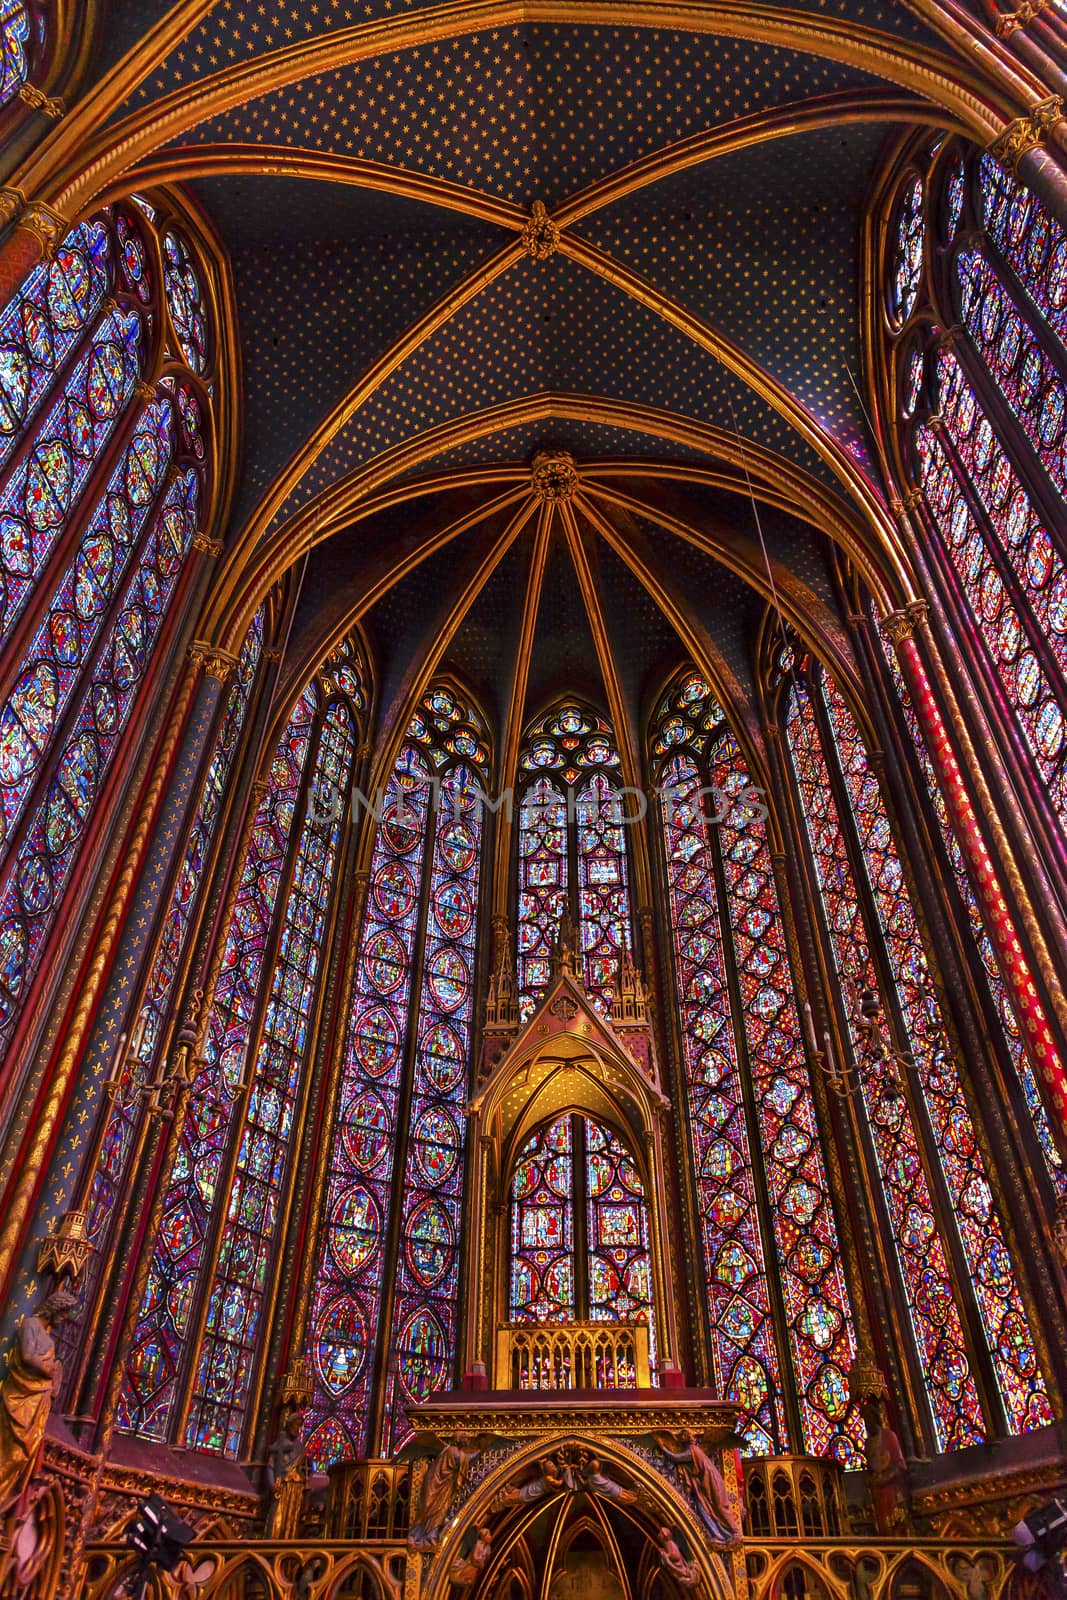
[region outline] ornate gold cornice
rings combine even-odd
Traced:
[[[666,1400],[661,1390],[647,1390],[648,1399],[629,1404],[613,1399],[578,1400],[566,1397],[566,1391],[533,1399],[480,1400],[474,1395],[454,1395],[408,1407],[408,1416],[413,1426],[444,1438],[460,1433],[496,1434],[508,1439],[527,1438],[532,1435],[594,1432],[626,1436],[687,1427],[700,1436],[723,1442],[734,1437],[743,1410],[734,1403],[709,1399],[702,1395]]]
[[[1004,167],[1013,174],[1017,173],[1020,161],[1030,151],[1045,145],[1052,130],[1063,118],[1063,102],[1060,96],[1053,95],[1033,106],[1028,114],[1014,119],[989,145],[989,150]]]

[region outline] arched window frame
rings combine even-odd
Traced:
[[[483,868],[486,844],[484,795],[489,783],[490,749],[485,715],[462,685],[442,677],[426,691],[409,725],[375,822],[367,892],[336,1071],[339,1078],[307,1336],[315,1393],[305,1424],[309,1456],[318,1464],[398,1448],[411,1433],[403,1407],[414,1383],[416,1399],[450,1382],[458,1353],[465,1148],[440,1183],[428,1181],[417,1126],[436,1104],[455,1119],[460,1137],[473,1057],[477,935],[488,886]],[[456,820],[451,780],[464,772],[480,786],[470,797],[477,836],[476,856],[468,870],[477,880],[465,995],[453,1010],[467,1039],[455,1030],[463,1055],[433,1056],[424,1029],[437,1027],[431,965],[441,941],[431,932],[431,897],[441,844]],[[416,838],[409,850],[416,893],[403,911],[375,893],[379,879],[397,861],[389,830],[402,792]],[[391,989],[383,992],[372,978],[371,965],[383,959],[382,935],[398,946],[403,972]],[[367,1046],[357,1024],[380,1012],[389,1028],[372,1036],[376,1050],[384,1038],[390,1059],[369,1072],[364,1064]],[[408,1226],[427,1210],[427,1200],[445,1215],[452,1240],[416,1237]],[[405,1246],[435,1251],[444,1264],[431,1283],[420,1284],[408,1262]],[[440,1344],[403,1351],[404,1331],[430,1314],[441,1332]],[[359,1165],[348,1149],[357,1139],[379,1142],[367,1165]],[[353,1375],[346,1383],[327,1383],[325,1368],[345,1374],[352,1350],[357,1355]],[[364,1107],[370,1095],[376,1103],[371,1122]],[[383,1143],[382,1126],[400,1135]],[[398,1010],[388,1002],[393,992],[399,995]]]
[[[754,1454],[793,1449],[832,1454],[846,1466],[857,1466],[862,1445],[861,1419],[848,1398],[846,1375],[857,1349],[851,1300],[858,1287],[847,1282],[825,1148],[828,1134],[813,1091],[810,1046],[801,1023],[798,978],[782,922],[781,888],[774,870],[764,791],[753,787],[749,764],[709,684],[690,667],[675,675],[657,701],[649,735],[651,768],[657,795],[657,825],[665,871],[669,955],[681,1047],[687,1149],[697,1198],[714,1370],[725,1391],[744,1399],[755,1421],[748,1445]],[[716,1268],[724,1250],[751,1265],[743,1283],[746,1302],[763,1310],[743,1350],[731,1319],[741,1284]],[[710,1086],[698,1077],[698,1062],[711,1049],[724,1065]],[[726,1225],[721,1217],[722,1195],[742,1192],[747,1206]],[[716,1185],[715,1151],[728,1142],[733,1151],[728,1177]],[[789,1199],[798,1184],[819,1202],[798,1212]],[[823,1265],[811,1281],[797,1267],[800,1250]],[[746,1363],[763,1367],[762,1392],[740,1374]],[[721,1024],[710,1038],[705,1027],[709,1008],[717,1008]],[[795,1409],[782,1405],[786,1389],[798,1396]],[[702,959],[685,947],[701,939]]]
[[[1029,1401],[1014,1397],[1015,1421],[1009,1420],[1004,1383],[1011,1382],[980,1305],[967,1254],[975,1252],[978,1233],[965,1245],[951,1189],[970,1167],[987,1182],[991,1166],[980,1136],[981,1121],[970,1098],[945,1024],[937,966],[907,873],[908,858],[897,839],[897,818],[870,756],[866,729],[818,662],[787,651],[779,663],[773,697],[787,755],[785,770],[805,831],[802,842],[816,888],[814,914],[828,957],[827,970],[839,976],[832,999],[847,1057],[845,1064],[863,1091],[855,1095],[881,1230],[895,1242],[894,1293],[914,1336],[904,1354],[911,1365],[917,1394],[927,1396],[934,1444],[940,1450],[960,1448],[991,1435],[1027,1431],[1048,1421],[1048,1394],[1036,1356],[1037,1386]],[[833,700],[870,785],[884,859],[880,881],[895,861],[904,871],[894,894],[910,906],[923,983],[928,985],[923,1033],[909,1026],[899,981],[901,952],[891,955],[860,835],[844,774],[829,699]],[[866,985],[883,997],[892,1043],[920,1066],[901,1072],[902,1095],[896,1097],[887,1063],[863,1054],[857,1023],[859,994]],[[950,1388],[933,1380],[944,1364],[938,1321],[929,1317],[920,1290],[933,1270],[940,1271],[956,1327],[946,1338],[969,1369],[953,1401]],[[1010,1249],[1013,1242],[1004,1207],[992,1196],[993,1229],[985,1236],[1002,1255],[1026,1340],[1032,1341]],[[961,1164],[937,1135],[929,1079],[941,1104],[959,1103]],[[834,915],[812,840],[813,826],[826,860],[837,861],[834,892],[852,920],[832,935],[829,920]],[[791,706],[806,705],[807,733],[817,754],[815,765],[798,761],[791,722]],[[909,1171],[909,1183],[887,1182],[887,1174]],[[952,1069],[937,1073],[937,1050]],[[920,1204],[914,1222],[904,1223],[914,1201]],[[926,1206],[933,1225],[921,1223],[921,1207]],[[1021,1420],[1024,1403],[1033,1407],[1028,1420]],[[929,1398],[936,1388],[943,1398],[936,1406]]]
[[[91,741],[100,767],[95,789],[66,851],[51,857],[59,887],[29,933],[29,957],[4,1026],[8,1059],[14,1061],[35,1008],[29,1003],[77,929],[74,901],[85,896],[90,851],[122,797],[128,769],[152,705],[150,689],[163,675],[194,584],[194,550],[203,550],[221,507],[215,445],[218,416],[232,417],[229,347],[216,341],[218,273],[200,227],[164,196],[116,203],[74,229],[0,312],[21,343],[30,389],[29,409],[13,433],[0,438],[0,502],[19,509],[43,471],[42,438],[71,437],[71,394],[77,395],[87,354],[111,322],[140,323],[139,349],[104,438],[96,421],[85,438],[92,451],[73,500],[60,515],[51,514],[27,581],[11,566],[4,577],[16,580],[0,666],[0,716],[16,718],[12,698],[36,659],[59,661],[50,612],[61,618],[74,654],[62,668],[59,706],[19,795],[5,844],[5,882],[19,848],[37,852],[43,807],[63,791],[71,750]],[[172,329],[156,233],[165,228],[179,229],[189,244],[210,334],[209,359],[198,376],[182,360]],[[33,326],[57,328],[46,307],[56,273],[66,271],[68,243],[95,238],[95,268],[82,256],[92,308],[63,340],[58,359],[42,362],[51,345],[33,345],[27,308],[36,306]],[[138,478],[156,470],[157,484],[128,524],[107,519],[119,484],[125,496],[132,441],[147,431],[158,439],[155,468],[138,444]],[[134,671],[123,671],[115,721],[98,725],[89,705],[89,693],[115,695],[113,651],[133,656]],[[148,619],[147,655],[124,641],[120,620],[131,603]],[[83,566],[92,579],[92,608],[76,614],[72,600],[84,590]],[[25,909],[12,901],[2,917],[6,968],[12,913],[25,922]],[[108,562],[92,568],[92,549],[103,543],[112,552]],[[93,273],[103,274],[94,300]]]
[[[263,1350],[254,1337],[256,1319],[270,1291],[305,1106],[317,1009],[321,1004],[340,889],[356,755],[366,723],[367,673],[361,644],[343,640],[302,690],[266,761],[263,794],[251,818],[248,850],[239,867],[221,974],[209,1013],[206,1054],[192,1083],[181,1144],[131,1350],[119,1413],[120,1429],[233,1457],[240,1453],[262,1376]],[[170,1218],[189,1210],[202,1181],[197,1227],[190,1241],[196,1258],[177,1255],[174,1275],[165,1238]],[[147,1395],[137,1371],[156,1341],[169,1345],[165,1383]],[[248,1220],[240,1200],[259,1185],[259,1163],[267,1145],[270,1153],[258,1219]],[[212,1372],[220,1362],[229,1372],[224,1399],[212,1387]],[[240,1301],[240,1326],[227,1322],[226,1303],[235,1294]],[[251,911],[266,924],[257,946],[248,918]],[[188,1299],[178,1327],[174,1286]],[[243,1248],[236,1247],[238,1223],[243,1231]],[[278,763],[284,748],[288,777]]]
[[[581,870],[584,853],[579,843],[585,815],[582,799],[591,785],[600,785],[606,796],[622,787],[622,772],[615,735],[609,723],[581,701],[566,697],[550,707],[527,727],[519,757],[514,860],[518,931],[517,986],[523,1020],[531,1014],[548,979],[553,942],[560,932],[560,917],[549,912],[541,937],[527,950],[524,929],[532,925],[523,908],[528,886],[524,871],[526,835],[537,825],[529,820],[530,809],[550,814],[546,823],[554,828],[559,803],[563,807],[566,884],[562,899],[562,913],[575,928],[583,982],[596,1007],[608,1015],[615,988],[604,971],[597,973],[592,941],[597,919],[587,909]],[[600,809],[601,831],[616,830],[621,844],[612,848],[622,862],[620,939],[612,940],[613,952],[634,952],[633,862],[623,804],[609,799]],[[529,797],[541,779],[549,781],[559,797],[546,806],[531,808]],[[584,720],[585,730],[570,736],[560,728],[560,719],[574,713]],[[563,745],[567,737],[574,737],[573,749]]]

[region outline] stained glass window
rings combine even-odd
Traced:
[[[564,916],[569,916],[578,930],[584,984],[595,1005],[607,1015],[617,990],[621,956],[633,946],[623,802],[617,797],[621,782],[619,759],[610,728],[599,717],[577,706],[568,705],[547,715],[528,731],[520,758],[518,955],[518,984],[522,1017],[529,1017],[549,978],[553,952]]]
[[[144,1085],[154,1077],[177,979],[199,894],[209,869],[209,858],[262,651],[264,622],[262,610],[256,614],[246,636],[228,693],[211,760],[177,873],[156,951],[109,1109],[98,1162],[88,1200],[89,1232],[97,1247],[90,1261],[90,1283],[96,1282],[94,1270],[106,1251],[106,1232],[117,1196],[121,1193],[136,1132],[142,1118]]]
[[[764,816],[738,746],[704,678],[690,671],[670,691],[659,708],[653,747],[661,791],[678,1001],[682,1032],[689,1119],[699,1199],[717,1387],[749,1409],[748,1446],[757,1453],[788,1448],[781,1393],[787,1358],[791,1360],[803,1418],[805,1451],[833,1455],[846,1466],[858,1465],[863,1429],[848,1403],[845,1376],[854,1352],[851,1308],[775,885]],[[771,1305],[771,1273],[783,1299],[788,1332],[788,1357],[776,1342]],[[758,1182],[770,1191],[771,1238],[764,1238],[757,1202]]]
[[[567,1115],[536,1132],[524,1147],[514,1173],[511,1190],[510,1314],[513,1321],[565,1323],[574,1320],[576,1313],[575,1290],[572,1116]]]
[[[465,1103],[469,1083],[473,962],[477,925],[482,820],[471,786],[486,783],[488,753],[479,715],[446,685],[430,689],[416,713],[385,792],[376,835],[343,1050],[326,1186],[322,1233],[308,1332],[316,1393],[305,1423],[308,1455],[318,1466],[376,1449],[366,1408],[377,1358],[384,1369],[382,1440],[387,1450],[409,1431],[403,1405],[448,1384],[454,1370]],[[385,1237],[392,1215],[398,1217],[399,1253],[395,1263],[386,1262]],[[388,1335],[376,1354],[379,1327]]]
[[[795,683],[790,690],[786,729],[835,960],[850,999],[848,1014],[859,1059],[862,1096],[924,1372],[939,1446],[950,1450],[982,1439],[987,1430],[967,1352],[960,1295],[950,1268],[948,1247],[940,1232],[931,1184],[943,1183],[971,1276],[977,1307],[1011,1430],[1024,1431],[1044,1423],[1052,1414],[982,1155],[945,1027],[884,804],[855,722],[834,684],[821,679],[822,722],[806,684]],[[877,992],[882,971],[888,979],[903,1040],[915,1068],[903,1086],[890,1062],[863,1054],[853,1019],[856,997],[867,988]],[[850,808],[846,823],[835,808],[832,772],[838,771]],[[917,1097],[933,1134],[934,1149],[926,1149],[911,1097]],[[866,881],[878,921],[867,924],[856,874]]]
[[[0,0],[0,106],[8,105],[29,77],[34,56],[43,42],[45,30],[45,16],[37,7],[24,0]]]
[[[509,1315],[512,1322],[557,1324],[578,1321],[641,1321],[650,1325],[650,1348],[654,1355],[649,1219],[642,1181],[633,1156],[615,1132],[579,1115],[566,1114],[536,1131],[521,1150],[510,1185]]]
[[[887,269],[891,301],[902,276],[915,284],[913,321],[892,352],[905,450],[939,537],[937,551],[946,570],[946,587],[968,611],[963,624],[981,640],[980,671],[995,701],[1013,718],[1060,822],[1067,818],[1067,553],[1052,510],[1064,488],[1067,427],[1066,357],[1054,354],[1067,331],[1067,237],[1038,200],[990,156],[949,141],[933,154],[925,189],[940,225],[925,228],[912,203],[917,176],[910,169],[902,180]]]
[[[202,513],[206,439],[199,397],[175,368],[149,393],[142,382],[162,286],[153,282],[144,231],[150,224],[139,211],[116,206],[75,227],[0,311],[0,627],[18,653],[18,671],[0,707],[0,1045],[7,1045],[54,928],[98,799],[109,789],[158,643],[168,637],[167,620]],[[107,477],[97,470],[106,453]]]
[[[180,1430],[195,1447],[232,1454],[238,1450],[254,1363],[257,1317],[273,1264],[272,1250],[297,1107],[307,1066],[309,1024],[316,1002],[359,721],[365,702],[359,657],[347,642],[302,692],[274,751],[265,792],[256,810],[208,1020],[204,1056],[193,1084],[120,1402],[119,1427],[161,1440]],[[187,1420],[178,1413],[180,1386],[193,1356],[193,1339],[198,1339]],[[321,805],[323,792],[341,804]]]
[[[281,918],[281,929],[229,1196],[222,1241],[207,1300],[206,1328],[200,1347],[192,1404],[187,1423],[187,1442],[191,1447],[237,1453],[254,1360],[255,1343],[280,1209],[291,1132],[295,1118],[311,1018],[323,956],[328,910],[342,834],[343,805],[331,807],[329,816],[321,817],[314,797],[324,791],[344,795],[350,783],[356,740],[352,711],[342,702],[329,705],[322,722],[312,773],[312,792],[298,838],[291,881]]]

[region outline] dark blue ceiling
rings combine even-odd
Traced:
[[[724,336],[808,412],[814,425],[872,479],[869,438],[852,380],[861,381],[860,242],[865,207],[884,147],[900,130],[879,120],[878,96],[890,87],[872,74],[807,52],[723,36],[628,26],[525,22],[427,42],[326,71],[234,106],[173,142],[186,158],[206,145],[239,147],[242,161],[273,145],[338,165],[336,182],[233,171],[191,182],[232,264],[242,382],[243,452],[233,534],[325,419],[426,313],[517,236],[505,214],[543,201],[549,208],[709,130],[728,136],[740,119],[788,109],[784,125],[816,97],[851,96],[847,118],[747,146],[653,181],[583,217],[567,231],[686,316]],[[383,454],[483,411],[537,400],[547,415],[438,449],[405,475],[504,463],[524,468],[537,448],[566,447],[580,460],[712,463],[701,449],[669,442],[670,421],[715,427],[783,457],[838,496],[844,490],[824,458],[760,394],[642,300],[559,251],[545,262],[522,256],[398,362],[308,465],[273,522],[274,528],[324,489]],[[221,0],[131,97],[125,111],[272,52],[423,10],[418,0]],[[654,470],[635,490],[651,508],[639,530],[744,680],[763,604],[749,587],[655,522],[656,492],[676,494],[695,520],[716,518],[752,538],[752,511],[744,495],[655,482]],[[425,525],[500,491],[475,484],[359,522],[312,553],[293,637],[306,643]],[[483,523],[393,587],[365,620],[385,699],[394,696],[500,523]],[[638,719],[681,650],[672,628],[636,578],[602,540],[589,549],[617,673],[631,715]],[[477,597],[444,659],[469,681],[498,722],[505,713],[531,547],[532,524]],[[570,687],[604,704],[604,687],[570,557],[557,527],[541,595],[530,674],[530,705]],[[899,42],[941,49],[906,5],[886,0],[810,0],[805,10],[774,0],[798,19],[845,19]],[[785,513],[762,508],[767,547],[829,604],[836,605],[824,537]],[[113,0],[97,65],[108,67],[161,17],[158,0]],[[429,181],[419,202],[340,181],[356,159]],[[462,187],[504,221],[479,221],[456,210],[437,182]],[[651,408],[666,417],[662,435],[636,413],[628,427],[624,408]],[[614,425],[591,419],[606,402],[624,409]],[[586,420],[560,415],[559,396],[587,409]],[[853,120],[868,95],[871,120]]]

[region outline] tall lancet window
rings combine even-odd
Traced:
[[[591,711],[569,704],[550,713],[529,730],[520,759],[519,829],[518,982],[522,1018],[529,1017],[550,976],[553,950],[565,917],[577,928],[585,987],[598,1008],[607,1014],[617,989],[622,955],[633,947],[623,803],[616,794],[622,784],[618,753],[610,727]]]
[[[1000,1422],[1000,1407],[1009,1432],[1023,1432],[1051,1421],[1053,1416],[984,1155],[939,1003],[893,829],[858,726],[839,691],[820,670],[797,672],[786,693],[785,730],[834,964],[841,977],[871,1152],[879,1179],[939,1449],[954,1449],[981,1441]],[[884,1056],[865,1052],[857,1025],[858,998],[867,989],[881,994],[897,1046],[908,1053],[915,1068],[899,1074]],[[986,1346],[992,1391],[984,1408],[969,1348],[967,1329]]]
[[[0,314],[0,625],[9,675],[0,706],[0,1051],[6,1051],[63,909],[95,809],[114,790],[129,725],[144,708],[155,653],[168,643],[193,541],[211,504],[211,397],[200,378],[213,378],[214,347],[199,265],[189,242],[151,206],[112,207],[72,229],[49,262],[38,267]],[[178,309],[160,258],[163,234],[183,239],[189,283],[200,298],[203,357],[195,366],[179,354]]]
[[[464,1110],[469,1092],[473,1001],[483,830],[480,796],[488,784],[488,749],[482,717],[452,688],[439,684],[427,694],[409,728],[385,792],[376,834],[342,1055],[310,1325],[310,1353],[316,1392],[306,1425],[309,1456],[318,1464],[397,1448],[410,1433],[405,1408],[452,1383],[456,1354],[464,1150]]]
[[[690,671],[664,696],[653,729],[653,764],[660,797],[688,1118],[702,1233],[715,1382],[722,1395],[739,1400],[749,1410],[748,1446],[756,1454],[796,1449],[834,1456],[846,1466],[859,1465],[863,1428],[847,1397],[846,1374],[855,1350],[849,1294],[771,860],[765,813],[736,740],[705,679]],[[792,1439],[782,1401],[783,1386],[791,1380],[800,1401],[802,1438]]]
[[[950,140],[909,168],[899,180],[887,257],[886,403],[896,436],[902,472],[921,492],[912,515],[930,523],[933,561],[942,579],[946,612],[1007,736],[1006,740],[1044,786],[1051,814],[1061,826],[1067,817],[1067,548],[1062,507],[1067,471],[1067,236],[1039,202],[991,157]]]
[[[264,1300],[273,1278],[279,1224],[314,1033],[354,761],[365,709],[363,670],[355,647],[346,641],[309,683],[290,714],[266,774],[268,787],[257,808],[209,1016],[204,1056],[192,1089],[120,1403],[118,1426],[154,1439],[178,1438],[191,1447],[235,1455],[239,1451],[257,1367]]]
[[[121,1073],[105,1114],[107,1119],[88,1201],[89,1232],[95,1246],[88,1268],[88,1284],[94,1287],[107,1256],[118,1199],[124,1191],[137,1135],[144,1116],[145,1086],[156,1078],[167,1036],[173,1037],[178,981],[210,861],[261,658],[264,640],[264,615],[261,609],[250,624],[227,695],[208,769],[177,872],[155,954],[141,998]]]

